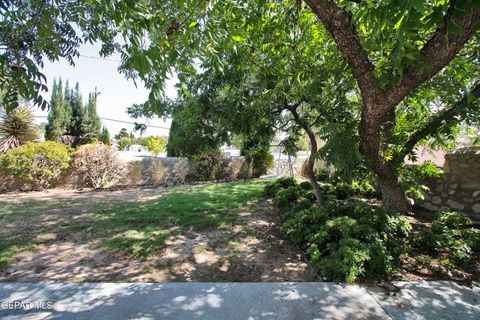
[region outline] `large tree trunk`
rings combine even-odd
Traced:
[[[382,200],[384,205],[401,213],[408,213],[411,208],[405,193],[399,185],[397,176],[394,167],[381,156],[379,152],[381,141],[381,128],[382,118],[377,114],[366,114],[370,109],[366,108],[362,113],[362,119],[360,125],[360,135],[369,168],[376,174],[378,183],[379,183],[382,195]]]
[[[403,189],[399,186],[398,181],[392,170],[392,174],[386,177],[382,177],[378,176],[378,183],[379,183],[382,195],[382,203],[387,207],[397,211],[403,214],[410,212],[411,208],[407,198]]]

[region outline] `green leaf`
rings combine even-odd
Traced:
[[[300,72],[297,76],[297,82],[300,83],[301,83],[301,79],[303,75],[304,72]]]
[[[245,40],[246,39],[240,36],[236,35],[231,37],[233,38],[232,39],[237,42],[241,42]]]

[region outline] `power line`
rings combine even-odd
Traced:
[[[80,54],[79,56],[85,58],[100,60],[104,60],[114,62],[121,62],[121,60],[112,59],[108,58],[101,57],[89,56]]]
[[[100,117],[100,119],[110,121],[122,123],[131,124],[135,125],[136,124],[135,122],[131,122],[120,120],[112,119],[108,118],[104,118]],[[147,127],[149,127],[163,129],[169,129],[171,128],[165,127],[163,127],[151,125],[146,124]]]
[[[132,122],[108,118],[100,117],[101,120],[111,121],[121,123],[129,124],[134,125],[138,123]],[[168,130],[171,128],[158,126],[153,125],[145,124],[146,127],[156,128],[160,129],[164,129]],[[47,116],[44,116],[38,115],[33,117],[40,118],[47,118]]]

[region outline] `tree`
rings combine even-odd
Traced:
[[[60,80],[59,78],[58,83],[54,80],[51,97],[50,108],[47,119],[47,125],[45,129],[45,139],[48,140],[55,141],[66,133],[70,121],[69,117],[69,113],[67,110],[68,106],[64,98],[64,92],[61,78]]]
[[[219,126],[213,121],[203,118],[198,109],[202,107],[198,104],[198,100],[191,99],[184,97],[175,102],[171,126],[166,147],[168,157],[190,157],[207,153],[219,152],[221,147],[228,139],[228,132]]]
[[[476,2],[468,1],[429,2],[417,1],[410,2],[407,6],[393,2],[381,5],[380,12],[374,3],[350,4],[342,8],[330,0],[305,0],[331,35],[342,55],[349,65],[359,87],[363,104],[360,131],[363,147],[370,168],[377,176],[381,189],[384,204],[401,212],[409,212],[409,206],[404,192],[399,185],[395,170],[396,164],[405,152],[399,154],[389,159],[384,156],[385,146],[391,138],[392,127],[396,118],[395,111],[405,98],[417,90],[426,82],[441,72],[461,50],[472,37],[479,24],[480,18],[480,11]],[[384,55],[386,44],[393,53],[390,57]],[[360,37],[357,26],[365,34]],[[390,14],[401,18],[395,21]],[[373,60],[374,53],[378,55],[378,59]],[[387,32],[389,27],[395,32]],[[367,19],[359,20],[366,15]]]
[[[77,137],[83,137],[85,134],[83,126],[85,114],[85,112],[79,85],[79,83],[77,82],[74,90],[70,94],[69,104],[71,108],[71,118],[68,133],[69,135]]]
[[[84,122],[83,120],[82,127],[83,134],[82,138],[88,141],[91,141],[99,139],[101,127],[101,122],[99,117],[97,113],[96,104],[96,97],[94,93],[90,93],[89,96],[88,101],[85,107]]]
[[[119,138],[121,139],[117,140],[117,146],[118,150],[124,151],[125,150],[132,146],[132,142],[131,138],[127,136],[128,137]]]
[[[355,122],[356,102],[347,100],[347,93],[354,90],[353,82],[342,72],[345,65],[335,56],[334,52],[327,44],[323,50],[317,49],[300,53],[289,48],[304,43],[321,44],[323,40],[318,36],[319,30],[300,29],[292,36],[288,25],[281,20],[275,20],[257,32],[276,31],[277,42],[269,46],[251,45],[257,49],[252,50],[250,46],[240,46],[234,51],[222,53],[223,69],[218,69],[214,63],[202,63],[202,74],[192,76],[180,88],[180,98],[190,108],[183,110],[167,105],[165,109],[160,108],[160,112],[168,112],[174,109],[175,119],[184,117],[187,124],[198,124],[190,135],[198,137],[195,133],[208,128],[211,136],[225,131],[226,142],[232,142],[232,136],[241,139],[240,146],[242,154],[252,159],[249,155],[261,150],[268,150],[276,128],[291,132],[289,141],[285,141],[291,154],[295,154],[302,131],[307,130],[312,148],[306,172],[315,192],[319,204],[323,204],[323,198],[313,170],[314,161],[321,155],[324,159],[335,163],[342,173],[352,173],[360,160]],[[320,133],[323,138],[333,141],[327,145],[326,152],[319,153],[317,146],[317,137]],[[177,134],[177,122],[173,122],[170,136],[171,141]],[[303,19],[302,24],[303,29],[312,23],[311,19]],[[194,142],[195,148],[203,144]],[[276,49],[277,54],[272,54],[272,48]],[[317,73],[326,74],[320,78]],[[181,147],[186,146],[182,141]]]
[[[103,127],[99,137],[99,141],[103,142],[104,144],[109,146],[111,145],[111,141],[110,134],[107,128],[105,127]]]
[[[156,156],[165,150],[166,140],[164,137],[159,137],[151,136],[146,138],[143,142],[143,144],[147,149],[153,156]]]
[[[120,139],[129,137],[129,135],[126,128],[121,128],[120,132],[116,135],[113,137],[117,140],[121,140]]]
[[[16,148],[26,143],[37,139],[39,135],[39,130],[34,121],[33,111],[26,107],[20,106],[15,109],[7,113],[4,109],[0,107],[0,154],[7,152],[10,149]]]
[[[397,113],[412,95],[428,96],[431,88],[425,83],[448,79],[453,70],[449,66],[453,60],[476,63],[473,54],[457,54],[467,45],[475,42],[478,35],[474,35],[480,16],[477,1],[412,1],[406,4],[396,1],[354,1],[304,0],[311,10],[306,15],[313,14],[318,17],[328,34],[325,38],[333,39],[339,52],[348,64],[358,86],[361,105],[361,119],[359,127],[363,153],[370,169],[374,172],[380,185],[384,204],[401,212],[409,211],[409,207],[404,191],[400,188],[392,154],[403,148],[394,144],[397,140],[394,136]],[[156,111],[161,87],[170,70],[177,69],[182,84],[195,70],[195,61],[210,62],[219,69],[224,69],[223,52],[245,46],[254,51],[266,46],[274,54],[282,54],[274,40],[277,36],[275,28],[268,33],[261,27],[275,19],[281,19],[285,24],[295,18],[294,13],[306,10],[299,1],[286,1],[284,5],[273,1],[266,5],[241,1],[234,4],[216,3],[205,7],[200,3],[195,2],[185,9],[170,3],[165,8],[165,15],[176,19],[165,19],[161,25],[152,24],[151,28],[157,32],[150,33],[148,44],[137,39],[146,55],[134,55],[125,60],[125,69],[135,69],[152,90],[148,107]],[[462,93],[475,99],[474,89],[468,90],[469,86],[477,81],[476,73],[462,72],[449,93],[458,96]],[[432,114],[433,106],[432,101],[428,101],[424,111]],[[136,52],[137,44],[127,44],[126,51]],[[273,8],[280,8],[284,13],[267,15]],[[434,137],[443,126],[438,126],[428,137]],[[309,46],[303,43],[300,49],[308,51]],[[129,30],[134,34],[141,37],[139,31]],[[312,29],[316,29],[319,24],[311,23]],[[446,109],[444,104],[438,111]],[[425,119],[436,119],[434,115]],[[292,34],[297,29],[293,25]],[[298,45],[290,50],[298,50]],[[469,110],[473,110],[474,106],[470,105]]]
[[[319,80],[324,76],[323,72],[309,62],[308,55],[322,59],[321,52],[341,57],[350,66],[342,72],[354,78],[358,88],[347,94],[360,105],[361,120],[356,124],[362,144],[361,150],[381,187],[384,204],[402,212],[409,211],[404,191],[399,187],[395,160],[404,152],[415,154],[402,147],[410,134],[421,139],[413,144],[430,140],[451,139],[458,123],[474,115],[478,108],[475,88],[478,81],[478,33],[479,9],[477,0],[423,1],[370,0],[352,1],[318,0],[256,1],[239,0],[234,2],[194,0],[190,1],[109,2],[77,1],[64,15],[58,15],[71,29],[71,24],[79,23],[81,29],[93,38],[100,38],[108,44],[118,34],[123,35],[122,46],[115,46],[122,54],[121,71],[129,77],[138,76],[151,91],[148,100],[142,106],[146,114],[153,113],[161,117],[166,111],[163,104],[163,84],[173,71],[178,75],[180,91],[188,96],[190,78],[203,71],[204,64],[221,72],[228,64],[223,53],[242,52],[239,64],[251,53],[262,52],[257,57],[258,63],[273,70],[286,70],[287,65],[305,61],[305,65],[295,68],[296,76],[287,76],[287,84],[302,80],[304,72],[316,72]],[[12,70],[18,70],[17,64],[27,65],[34,48],[39,59],[45,56],[56,58],[63,51],[58,43],[48,41],[51,57],[42,48],[49,38],[39,34],[39,42],[10,41],[26,46],[25,54],[16,57],[14,47],[7,41],[7,52],[15,58],[5,60],[13,63],[7,67],[4,61],[0,60],[9,80],[3,83],[12,84],[6,89],[27,87],[33,93],[34,85],[19,77],[23,82],[18,86],[13,81]],[[23,3],[18,1],[18,6],[4,7],[6,30],[25,30],[39,16]],[[415,134],[416,130],[427,127],[449,108],[455,108],[455,115],[437,123],[432,130],[423,130],[427,135]],[[33,8],[42,13],[44,8],[58,14],[58,2]],[[414,128],[405,122],[407,110],[415,108]],[[324,116],[332,126],[336,127],[334,109],[330,107]],[[253,110],[248,106],[238,110],[248,115]],[[27,74],[38,77],[38,73],[29,66]],[[58,19],[48,11],[46,22]],[[261,92],[253,90],[242,94],[247,97]],[[296,52],[295,59],[280,59],[285,55],[291,57],[292,52]],[[339,138],[332,135],[336,128],[327,135],[334,140]],[[448,90],[439,92],[442,82]],[[440,93],[437,105],[433,93]],[[294,105],[298,103],[295,98],[286,103]],[[301,36],[309,32],[311,38]],[[99,26],[91,31],[88,26]],[[53,31],[44,31],[49,37]],[[283,88],[288,94],[288,85]]]

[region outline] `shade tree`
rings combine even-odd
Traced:
[[[476,41],[479,12],[477,1],[411,1],[406,4],[396,1],[352,1],[306,0],[310,13],[318,18],[329,39],[333,39],[339,52],[349,68],[358,86],[362,107],[359,131],[362,143],[362,150],[368,162],[368,166],[376,175],[382,191],[383,203],[403,213],[410,209],[404,192],[399,185],[396,167],[391,159],[402,159],[401,155],[390,157],[388,148],[395,142],[392,136],[398,111],[407,98],[423,91],[428,93],[430,81],[445,77],[453,59],[462,59],[459,55],[463,48]],[[194,71],[195,58],[216,63],[219,69],[224,68],[221,52],[229,50],[237,50],[241,46],[248,46],[255,50],[259,47],[251,44],[257,40],[267,46],[273,43],[277,33],[257,33],[265,21],[270,22],[275,16],[268,11],[280,6],[284,23],[291,22],[294,12],[307,10],[301,2],[288,1],[282,4],[266,1],[224,3],[195,1],[182,10],[174,5],[164,11],[163,26],[149,34],[149,41],[139,41],[142,54],[127,58],[123,67],[135,69],[146,83],[151,83],[150,109],[155,110],[163,82],[169,72],[174,68],[178,71],[180,82]],[[465,96],[457,102],[466,101],[470,105],[477,97],[475,73],[466,72],[463,76],[468,87],[456,87],[454,91]],[[428,130],[427,136],[434,136],[442,126],[434,126],[435,130]],[[423,134],[416,134],[420,139],[411,143],[415,145],[424,140]],[[161,54],[154,54],[153,46],[160,50]],[[474,56],[469,56],[469,61],[476,61]],[[425,106],[432,111],[431,102]],[[313,22],[312,29],[320,25]],[[430,120],[434,122],[437,117],[433,116]],[[441,117],[442,107],[437,115]]]
[[[328,51],[342,58],[349,68],[343,71],[353,77],[358,88],[357,98],[361,111],[358,133],[361,138],[361,148],[370,169],[374,172],[381,187],[383,200],[386,205],[403,212],[409,211],[409,207],[404,191],[399,187],[396,163],[403,161],[403,155],[414,154],[414,146],[431,138],[452,136],[454,130],[449,129],[475,114],[478,100],[478,73],[471,66],[478,66],[478,37],[479,5],[477,0],[423,1],[419,0],[404,2],[393,0],[376,1],[370,0],[348,1],[318,0],[292,1],[191,1],[160,1],[138,2],[111,1],[78,8],[72,7],[69,13],[88,10],[87,19],[80,21],[81,26],[92,25],[98,39],[104,37],[107,48],[117,48],[122,54],[121,71],[129,77],[139,77],[151,92],[143,108],[161,116],[163,105],[163,87],[166,79],[176,72],[183,92],[188,95],[188,79],[202,70],[203,63],[222,71],[230,61],[224,59],[224,52],[237,52],[242,48],[249,48],[251,53],[261,51],[264,57],[281,55],[288,51],[304,53],[293,60],[283,60],[287,64],[305,59],[306,52],[322,61],[321,55],[317,55],[331,40],[336,45]],[[285,39],[274,27],[285,30],[292,39],[306,31],[315,35],[324,42],[306,41],[286,41],[284,47],[276,38]],[[411,105],[421,112],[414,118],[420,125],[414,128],[408,126],[406,113],[415,97],[421,104]],[[443,93],[441,103],[435,106],[433,96],[435,83],[447,82],[455,78]],[[41,37],[29,47],[27,41],[27,54],[7,60],[27,64],[29,51],[48,42]],[[107,36],[122,35],[123,46],[111,46]],[[319,80],[322,72],[306,64],[294,78],[302,79],[304,70],[317,71]],[[26,6],[20,3],[21,17],[36,17]],[[271,59],[271,70],[285,70],[278,59]],[[65,23],[75,22],[82,15],[68,14]],[[8,15],[5,20],[8,26],[18,23],[14,15]],[[32,84],[23,79],[19,87],[35,88]],[[4,70],[17,70],[14,66],[3,63]],[[46,6],[52,10],[61,10],[55,7],[57,3]],[[40,48],[37,55],[42,57],[47,54]],[[49,48],[59,48],[58,43],[50,43]],[[16,6],[2,10],[17,12]],[[458,66],[469,68],[457,73]],[[91,24],[94,19],[105,23]],[[52,14],[45,20],[52,21]]]

